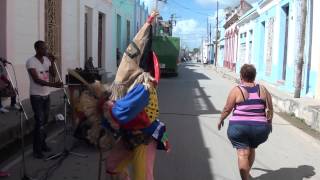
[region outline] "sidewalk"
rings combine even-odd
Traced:
[[[4,149],[6,147],[10,144],[17,142],[20,138],[20,115],[19,111],[10,109],[10,113],[6,113],[0,114],[0,150]],[[63,91],[57,91],[51,93],[50,98],[51,103],[50,112],[49,123],[55,120],[54,118],[56,114],[64,112],[63,111]],[[23,115],[24,129],[24,133],[25,135],[29,135],[31,134],[33,130],[33,126],[34,122],[32,109],[31,106],[29,99],[22,101],[23,107],[24,107],[28,117],[27,121]],[[1,160],[4,157],[0,157]]]
[[[293,95],[284,92],[277,89],[275,85],[267,83],[263,81],[259,81],[259,83],[264,85],[268,89],[272,96],[274,106],[274,110],[277,112],[286,113],[301,119],[309,126],[316,131],[320,132],[320,101],[310,98],[306,97],[298,98],[293,98]],[[216,67],[210,66],[214,71],[219,74],[224,78],[228,79],[236,83],[240,83],[240,77],[234,72],[228,69],[220,67]]]

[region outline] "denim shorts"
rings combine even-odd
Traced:
[[[229,124],[229,126],[227,132],[228,137],[234,148],[241,149],[252,148],[256,148],[267,140],[269,135],[271,131],[271,126],[268,124],[249,125],[241,124]]]

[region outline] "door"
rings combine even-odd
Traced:
[[[286,76],[287,60],[287,55],[288,39],[288,34],[289,18],[289,5],[282,7],[282,9],[285,15],[285,31],[284,52],[282,68],[282,80],[286,80]]]
[[[104,14],[100,13],[99,12],[99,17],[98,32],[98,67],[101,68],[102,66],[102,62],[103,58],[102,57],[103,41],[103,26]]]

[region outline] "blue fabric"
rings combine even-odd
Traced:
[[[227,131],[228,137],[234,148],[241,149],[248,148],[248,147],[252,148],[256,148],[267,140],[271,130],[271,126],[269,124],[251,125],[240,124],[236,124],[230,123]]]
[[[165,135],[166,131],[166,127],[163,123],[158,120],[155,120],[149,127],[142,129],[142,132],[153,137],[158,143],[157,145],[157,149],[161,150],[165,150],[167,145],[163,144],[167,142],[163,142],[163,136]]]
[[[238,105],[250,105],[261,104],[265,104],[265,100],[261,99],[246,99],[245,101],[238,103],[235,104]]]
[[[249,93],[259,93],[260,88],[259,87],[258,83],[257,85],[253,87],[241,86],[242,88],[247,89],[245,90]]]
[[[101,118],[102,118],[101,122],[101,126],[106,129],[110,132],[112,133],[113,137],[117,139],[117,138],[121,136],[121,132],[120,130],[116,130],[112,128],[108,120],[107,118],[106,120],[106,118],[102,116]]]
[[[160,122],[157,120],[155,120],[149,127],[142,129],[142,132],[148,135],[152,136],[155,131],[158,127],[159,125],[160,127]]]
[[[116,101],[112,109],[112,115],[118,120],[121,125],[128,123],[129,121],[134,119],[138,114],[138,113],[142,112],[147,105],[148,105],[149,97],[149,93],[147,89],[141,84],[138,84],[130,91],[126,94],[126,96],[121,99]]]

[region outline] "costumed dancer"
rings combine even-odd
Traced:
[[[91,128],[88,132],[88,137],[92,143],[98,144],[101,148],[106,150],[107,157],[105,161],[106,167],[106,171],[114,179],[129,180],[128,166],[132,164],[132,180],[153,180],[153,167],[157,149],[162,150],[169,151],[169,147],[165,124],[158,119],[159,113],[158,101],[156,88],[160,78],[157,57],[151,50],[152,32],[152,23],[154,19],[158,14],[157,12],[152,12],[147,21],[140,30],[129,45],[123,56],[114,81],[109,90],[110,94],[106,95],[100,84],[91,85],[91,92],[94,92],[95,98],[88,93],[83,93],[80,102],[82,108],[88,118],[92,123]],[[97,112],[92,108],[96,103],[98,107]],[[101,119],[101,113],[103,118]]]
[[[159,69],[157,60],[155,54],[151,52],[152,30],[152,22],[159,13],[153,12],[143,26],[129,45],[124,54],[122,59],[113,84],[111,88],[111,100],[104,104],[105,117],[111,119],[113,126],[119,126],[122,132],[122,138],[110,151],[106,160],[106,172],[121,179],[130,179],[127,170],[128,165],[131,164],[133,168],[133,180],[153,180],[153,167],[157,149],[169,151],[169,147],[165,125],[158,120],[159,112],[158,101],[156,88],[159,78]]]

